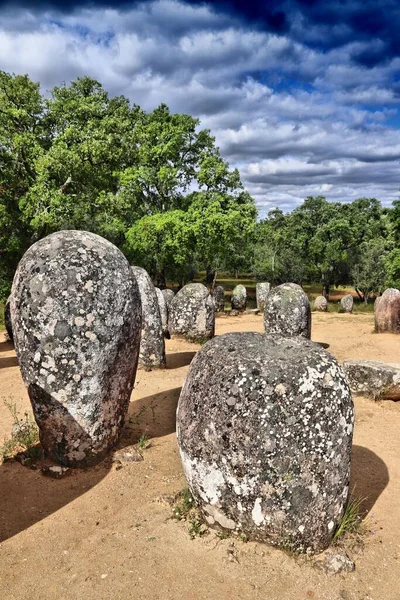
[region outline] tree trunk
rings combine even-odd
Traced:
[[[330,284],[324,283],[323,286],[322,294],[326,299],[328,302],[329,300]]]
[[[157,277],[156,279],[157,283],[157,287],[161,290],[166,288],[166,276],[165,269],[163,269],[159,274],[158,272]]]
[[[206,284],[211,292],[214,286],[216,275],[216,271],[211,267],[207,267],[206,270]]]

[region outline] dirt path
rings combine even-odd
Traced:
[[[0,598],[24,600],[125,600],[134,599],[237,600],[241,599],[270,600],[400,600],[400,463],[399,459],[400,405],[388,402],[379,404],[357,397],[352,477],[357,496],[366,497],[371,528],[375,533],[367,537],[364,552],[350,556],[356,561],[356,571],[346,576],[327,577],[303,561],[264,545],[219,539],[212,533],[202,538],[190,539],[185,525],[171,519],[171,508],[165,499],[185,487],[174,433],[176,405],[189,363],[198,347],[179,340],[167,341],[168,369],[163,372],[138,372],[122,446],[131,444],[145,431],[153,437],[152,446],[144,452],[144,461],[117,465],[109,459],[90,471],[78,471],[61,480],[52,480],[11,461],[0,466],[0,541],[0,591]],[[372,334],[373,318],[369,315],[313,314],[313,340],[329,345],[328,350],[341,361],[346,358],[366,358],[400,362],[400,336]],[[20,412],[31,411],[11,344],[2,341],[0,333],[0,397],[16,403]],[[233,331],[262,331],[262,316],[217,318],[217,334]],[[0,401],[0,440],[10,434],[12,418]]]

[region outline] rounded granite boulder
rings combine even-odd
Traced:
[[[315,298],[314,303],[314,309],[317,311],[326,312],[328,308],[328,303],[327,299],[323,296],[319,296]]]
[[[9,296],[6,301],[4,308],[4,321],[7,334],[11,342],[12,340],[13,342],[13,332],[12,328],[10,302],[11,297]]]
[[[398,334],[400,333],[400,290],[393,288],[387,288],[384,292],[375,302],[374,312],[375,322],[375,331],[378,333],[382,333],[386,332]]]
[[[225,308],[224,289],[222,286],[217,286],[214,288],[213,297],[216,312],[224,312]]]
[[[73,467],[84,467],[100,462],[117,441],[123,424],[135,378],[140,343],[141,305],[138,287],[127,260],[113,244],[94,234],[82,231],[60,231],[40,240],[28,249],[19,264],[14,279],[11,296],[11,310],[15,347],[23,378],[28,390],[44,451],[49,457],[63,465]]]
[[[157,286],[155,289],[160,313],[164,338],[168,339],[170,338],[168,328],[168,309],[165,298],[161,290]]]
[[[242,313],[246,309],[247,301],[247,292],[245,286],[241,284],[235,286],[232,292],[231,299],[231,304],[232,310],[236,310]]]
[[[352,294],[348,294],[341,298],[340,302],[340,306],[343,312],[348,313],[352,313],[354,304],[354,300]]]
[[[174,291],[166,288],[162,290],[162,293],[164,297],[167,307],[168,308],[173,299],[175,295]]]
[[[156,290],[149,275],[145,269],[136,266],[132,266],[132,270],[138,285],[141,299],[142,313],[142,324],[139,357],[139,366],[148,372],[154,368],[165,368],[166,364],[165,347],[162,322]]]
[[[302,336],[308,339],[311,337],[311,310],[310,303],[307,296],[301,287],[294,283],[285,283],[276,287],[269,293],[265,303],[264,312],[264,326],[267,334],[277,334],[288,337]]]
[[[336,360],[318,345],[300,338],[287,338],[256,333],[230,333],[215,338],[203,346],[193,360],[179,399],[177,414],[177,436],[184,472],[193,496],[209,525],[245,534],[250,538],[301,551],[321,551],[327,547],[343,514],[348,497],[352,438],[354,418],[352,397],[344,374]]]
[[[267,297],[270,291],[271,287],[269,282],[261,282],[256,284],[256,296],[257,308],[262,312],[264,311],[265,303]]]
[[[169,319],[168,323],[169,331],[171,336],[182,336],[191,341],[202,341],[212,338],[215,332],[215,319],[214,302],[206,287],[200,283],[192,283],[184,286],[174,297],[169,307]]]

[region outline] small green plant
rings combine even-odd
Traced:
[[[357,498],[351,497],[347,504],[342,518],[334,534],[333,539],[335,541],[342,539],[347,534],[361,534],[361,529],[363,516],[362,505],[366,498]]]
[[[208,529],[203,520],[199,509],[195,504],[192,496],[189,490],[185,489],[177,495],[176,500],[173,506],[173,515],[176,520],[187,522],[189,526],[188,532],[191,539],[202,536],[208,532]]]
[[[0,448],[0,456],[5,460],[11,459],[20,452],[24,452],[27,457],[33,459],[39,459],[41,456],[41,449],[39,445],[39,432],[35,421],[25,412],[23,417],[21,418],[17,410],[16,405],[4,399],[4,404],[11,414],[13,419],[11,438],[4,440],[4,444]]]
[[[151,445],[151,441],[147,433],[145,431],[140,437],[138,441],[138,445],[141,450],[144,450],[150,447]]]

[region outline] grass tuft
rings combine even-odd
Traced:
[[[11,438],[5,439],[3,444],[0,448],[0,457],[4,460],[9,460],[15,457],[18,453],[23,452],[29,458],[35,460],[40,458],[42,453],[39,443],[39,430],[34,420],[25,412],[22,418],[17,410],[16,405],[3,398],[4,404],[11,414],[13,419]]]
[[[348,534],[362,534],[362,521],[365,513],[362,509],[362,504],[365,502],[366,498],[357,498],[351,497],[347,504],[342,518],[333,536],[333,541],[337,541],[343,539]]]

